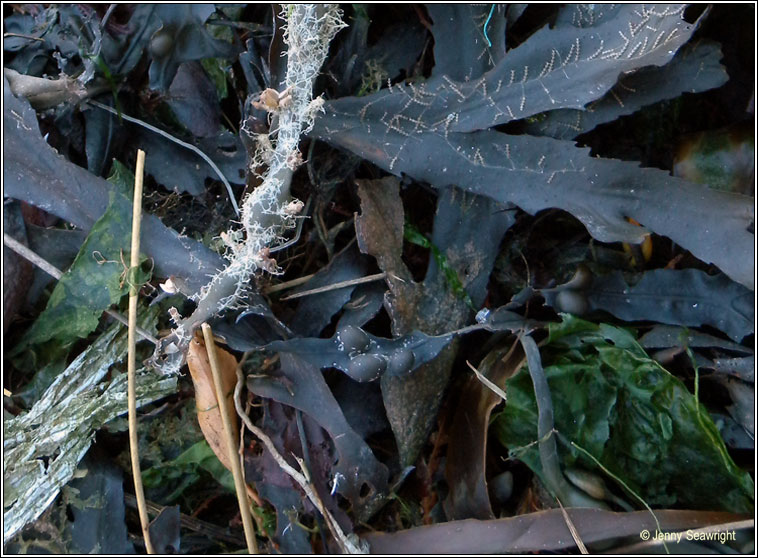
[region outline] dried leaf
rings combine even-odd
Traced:
[[[529,553],[573,548],[575,544],[560,509],[544,511],[500,519],[485,521],[471,519],[415,528],[392,533],[370,533],[365,536],[373,554],[452,554]],[[644,530],[654,533],[658,530],[655,519],[648,511],[622,513],[591,509],[566,509],[583,542],[587,544],[619,537],[638,536]],[[656,510],[655,514],[663,532],[679,531],[744,519],[746,516],[722,512],[708,512],[681,510]]]
[[[466,324],[472,313],[466,298],[478,308],[486,298],[488,280],[500,240],[513,221],[512,213],[500,211],[503,207],[492,200],[453,188],[442,189],[439,198],[431,242],[447,263],[445,271],[432,257],[423,284],[415,283],[401,258],[403,242],[404,216],[397,178],[389,177],[375,181],[357,181],[362,204],[362,214],[356,218],[356,232],[361,250],[376,257],[381,269],[386,272],[390,290],[385,299],[385,305],[392,319],[393,333],[398,336],[415,330],[438,334],[456,329]],[[438,357],[406,376],[388,375],[381,379],[385,407],[398,444],[403,465],[412,464],[434,425],[441,399],[448,382],[457,350],[455,341],[452,346],[442,350]],[[449,273],[457,279],[458,289],[450,288]]]
[[[228,449],[221,415],[216,396],[213,377],[206,348],[204,342],[195,338],[190,344],[187,355],[187,361],[195,389],[195,393],[198,421],[202,431],[208,443],[221,462],[227,469],[231,470]],[[237,362],[235,356],[217,346],[216,350],[218,358],[223,391],[227,396],[231,423],[235,438],[235,454],[239,435],[238,418],[234,409],[233,392],[236,385],[236,372]]]
[[[465,518],[489,519],[494,518],[490,503],[485,476],[486,452],[488,428],[491,411],[501,400],[499,396],[486,386],[476,377],[472,375],[464,386],[449,435],[456,442],[449,444],[445,472],[450,492],[445,504],[446,515],[452,519]],[[490,381],[500,387],[504,387],[505,380],[519,370],[524,362],[524,355],[520,345],[516,344],[511,352],[501,348],[488,354],[478,368]]]
[[[419,287],[402,260],[403,236],[405,214],[399,194],[399,179],[390,176],[379,180],[357,180],[358,193],[361,199],[361,214],[356,216],[355,221],[356,235],[361,252],[374,256],[379,266],[387,275],[387,283],[391,291],[385,295],[385,304],[393,321],[394,334],[402,334],[413,328],[412,323],[416,310],[416,302],[421,293]]]

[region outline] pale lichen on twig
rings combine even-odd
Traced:
[[[316,114],[322,108],[323,100],[313,98],[313,84],[327,55],[330,41],[345,24],[341,21],[341,13],[336,5],[299,4],[284,6],[282,16],[286,23],[284,38],[287,48],[287,69],[285,81],[286,103],[280,101],[271,111],[276,111],[277,121],[276,137],[269,133],[266,142],[260,142],[251,167],[265,163],[268,167],[259,186],[244,199],[241,209],[240,222],[241,226],[221,234],[229,261],[195,297],[198,304],[193,314],[180,322],[179,344],[188,341],[186,337],[204,321],[224,310],[235,307],[243,297],[253,274],[260,269],[275,274],[280,271],[270,251],[283,241],[283,232],[294,227],[298,217],[293,214],[290,184],[297,163],[302,161],[298,146],[301,136],[312,127]]]

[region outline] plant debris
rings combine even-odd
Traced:
[[[714,552],[748,553],[755,547],[748,516],[754,509],[754,89],[754,10],[749,6],[656,4],[348,5],[18,4],[4,13],[4,233],[64,273],[55,281],[4,251],[5,551],[142,553],[142,530],[120,487],[131,487],[125,428],[124,331],[102,315],[123,312],[129,285],[140,285],[139,317],[154,343],[138,345],[139,451],[154,540],[161,551],[199,554],[237,551],[244,540],[216,397],[198,327],[208,322],[216,339],[245,484],[259,549],[272,553]],[[128,268],[133,178],[136,150],[146,151],[140,267]],[[671,535],[667,540],[639,540],[644,531]],[[697,533],[696,540],[676,540],[682,531]]]

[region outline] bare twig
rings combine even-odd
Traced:
[[[100,23],[100,27],[101,29],[105,29],[106,24],[118,5],[116,4],[111,4],[108,8]]]
[[[4,233],[4,244],[15,252],[29,261],[47,273],[59,281],[64,273],[27,247],[15,240],[6,233]],[[143,328],[137,325],[136,330],[144,339],[151,341],[157,347],[160,341]],[[126,326],[128,326],[128,321],[122,314],[110,309],[104,311],[110,316]]]
[[[625,482],[619,477],[606,468],[603,464],[588,451],[571,440],[570,445],[581,452],[591,460],[606,474],[618,483],[630,494],[643,505],[652,516],[656,524],[658,532],[662,531],[660,523],[656,514],[645,500]],[[661,541],[668,555],[669,552],[665,540]]]
[[[245,481],[245,488],[250,501],[256,505],[252,507],[252,514],[261,535],[268,538],[271,538],[266,528],[263,515],[256,507],[262,509],[265,507],[265,503],[258,493],[256,489]],[[244,436],[246,428],[244,424],[240,425],[239,437],[238,458],[243,475],[245,470],[244,465],[244,453],[245,443]],[[246,351],[237,364],[237,372],[241,370],[251,351]],[[245,408],[248,413],[251,405],[248,401]]]
[[[295,470],[279,452],[270,438],[260,429],[254,425],[242,407],[240,397],[244,380],[241,368],[237,366],[237,382],[234,393],[234,400],[236,411],[245,425],[255,436],[259,438],[285,473],[289,475],[301,488],[316,508],[323,516],[329,529],[343,552],[353,554],[364,554],[368,552],[367,548],[359,543],[354,542],[351,537],[346,536],[339,525],[326,507],[318,494],[309,482],[309,474],[303,463],[302,459],[297,458],[301,471]]]
[[[44,271],[49,275],[58,280],[62,277],[63,272],[38,255],[36,253],[13,238],[6,233],[4,233],[4,244],[10,248],[19,255],[23,257]]]
[[[3,34],[3,38],[16,37],[41,42],[45,42],[45,40],[41,38],[23,34],[11,32],[7,32]]]
[[[476,375],[479,380],[488,388],[501,398],[503,401],[507,401],[507,397],[505,391],[487,378],[475,367],[467,360],[466,363]]]
[[[268,286],[262,289],[261,292],[264,294],[269,294],[296,287],[305,283],[309,281],[316,274],[311,274],[301,277],[274,285]]]
[[[381,280],[386,278],[386,273],[381,273],[359,278],[342,281],[321,287],[308,290],[297,293],[281,298],[282,301],[298,298],[311,295],[330,291],[347,287]]]
[[[589,554],[589,553],[580,536],[576,527],[561,502],[560,499],[556,498],[558,504],[562,513],[564,520],[569,530],[574,541],[582,554]]]
[[[258,554],[257,543],[251,517],[244,480],[243,480],[239,457],[236,453],[234,441],[234,434],[231,423],[227,401],[227,395],[224,391],[215,345],[211,328],[207,323],[202,323],[202,329],[209,361],[215,386],[216,398],[221,416],[225,434],[229,460],[231,467],[248,550],[252,554]]]
[[[150,538],[149,526],[139,460],[136,406],[136,338],[137,306],[139,290],[138,285],[132,283],[130,287],[129,306],[128,345],[128,413],[130,452],[135,493],[143,536],[148,554],[155,554]],[[132,269],[139,266],[139,256],[142,191],[145,155],[144,151],[138,149],[135,176],[131,250],[131,258],[130,265]]]
[[[93,100],[86,101],[93,106],[117,115],[127,121],[141,126],[179,145],[196,153],[208,163],[218,176],[225,186],[236,215],[240,215],[239,207],[230,184],[224,175],[215,163],[201,150],[192,144],[182,141],[168,133],[141,120],[119,112],[113,108]]]

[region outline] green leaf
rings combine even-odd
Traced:
[[[163,486],[171,482],[178,482],[178,486],[165,498],[170,502],[174,501],[188,488],[200,479],[199,469],[206,470],[220,484],[231,492],[235,492],[234,482],[231,474],[220,462],[206,441],[202,440],[193,445],[173,460],[145,470],[142,475],[144,485],[148,488]]]
[[[133,200],[134,183],[134,174],[124,165],[117,160],[114,160],[111,170],[111,174],[108,178],[108,181],[115,186],[118,193],[129,198],[130,201]]]
[[[97,326],[103,311],[119,301],[129,288],[127,279],[146,280],[145,276],[138,273],[128,273],[123,263],[129,261],[128,250],[131,234],[131,203],[124,203],[132,179],[125,168],[114,161],[114,169],[109,181],[115,186],[110,195],[110,202],[104,214],[93,226],[70,268],[57,283],[44,310],[14,349],[13,354],[17,354],[31,345],[45,342],[54,339],[63,344],[68,344],[91,333]]]
[[[711,188],[752,196],[754,191],[754,163],[755,153],[753,129],[747,120],[720,130],[702,132],[684,139],[679,145],[674,161],[674,174],[687,180],[707,185]]]
[[[731,459],[716,427],[707,412],[680,381],[647,356],[629,331],[604,324],[596,325],[564,314],[563,323],[551,325],[548,341],[541,351],[555,410],[555,426],[565,444],[561,452],[562,466],[574,466],[581,458],[581,467],[591,470],[596,469],[595,464],[568,446],[573,442],[585,449],[653,506],[721,510],[743,513],[753,509],[753,482],[748,474],[738,468]],[[531,381],[525,368],[507,382],[508,406],[493,420],[493,427],[500,441],[537,474],[541,474],[537,445],[537,408]]]
[[[220,58],[208,58],[200,60],[200,63],[215,86],[219,101],[225,99],[228,95],[228,87],[227,78],[231,65],[227,60]]]
[[[404,227],[404,238],[411,243],[430,250],[436,264],[443,273],[446,283],[450,290],[459,298],[465,302],[472,310],[476,311],[477,309],[467,292],[460,279],[457,272],[448,263],[447,259],[437,246],[426,237],[412,224],[406,223]]]

